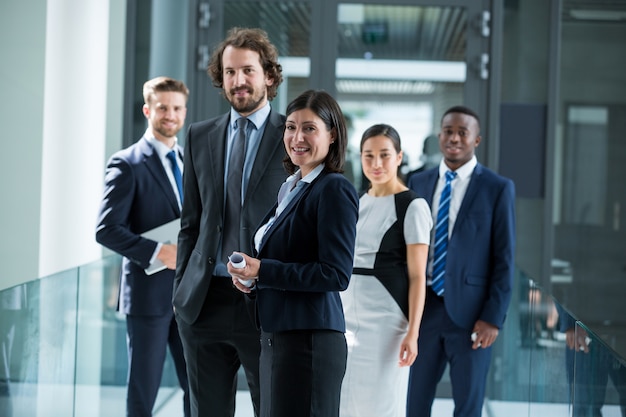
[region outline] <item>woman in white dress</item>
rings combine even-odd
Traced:
[[[342,384],[340,417],[405,417],[409,370],[418,353],[417,344],[426,291],[426,265],[432,225],[432,217],[427,202],[407,188],[398,176],[398,169],[402,160],[400,137],[394,128],[384,123],[369,127],[363,134],[361,144],[361,160],[364,174],[370,182],[370,188],[360,198],[353,273],[348,289],[341,294],[346,322],[348,349],[347,370]]]

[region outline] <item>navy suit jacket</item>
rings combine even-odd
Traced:
[[[515,187],[511,180],[498,175],[481,164],[477,164],[472,175],[449,240],[445,273],[445,285],[444,300],[447,313],[458,326],[471,330],[478,319],[483,320],[500,328],[504,321],[511,298],[512,285],[514,273],[515,219]],[[407,185],[426,200],[431,206],[439,175],[439,167],[412,175]]]
[[[178,201],[158,154],[146,138],[141,138],[138,142],[114,154],[108,162],[105,177],[104,197],[101,204],[96,232],[96,239],[99,243],[123,256],[122,275],[120,294],[123,313],[138,315],[161,315],[171,310],[171,302],[174,271],[167,269],[147,277],[144,271],[148,266],[158,242],[141,237],[141,234],[180,217]],[[182,157],[182,148],[177,147],[178,151]]]
[[[227,132],[230,115],[226,113],[213,119],[192,124],[189,129],[185,146],[184,201],[178,245],[177,264],[173,300],[177,315],[190,324],[196,321],[204,303],[216,263],[223,224],[224,208],[224,166]],[[263,218],[274,203],[279,189],[287,175],[282,163],[285,153],[282,139],[285,117],[272,110],[269,115],[252,169],[242,207],[240,231],[241,252],[252,254],[252,236]]]
[[[290,202],[264,236],[257,256],[261,261],[258,281],[256,286],[257,318],[262,330],[272,332],[302,329],[325,329],[345,332],[345,322],[339,292],[345,290],[348,286],[352,271],[358,212],[358,195],[352,184],[341,174],[323,171]],[[276,205],[265,220],[275,213]]]

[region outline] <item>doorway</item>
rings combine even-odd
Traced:
[[[205,3],[199,0],[196,8],[198,15],[191,18],[193,22],[209,21],[204,25],[197,23],[197,30],[189,37],[196,42],[196,51],[210,51],[232,26],[257,27],[264,29],[278,49],[284,80],[272,105],[283,113],[287,104],[301,92],[310,88],[327,90],[337,98],[350,123],[350,146],[346,173],[358,189],[362,186],[358,147],[362,132],[371,124],[384,122],[393,125],[401,135],[405,156],[402,170],[404,174],[438,161],[437,146],[432,152],[424,147],[426,138],[437,132],[442,113],[452,105],[465,104],[483,115],[483,131],[489,117],[488,112],[491,20],[490,1],[467,2],[460,0],[395,0],[391,2],[364,0],[304,0],[296,1],[274,0],[218,0]],[[192,91],[207,91],[195,100],[200,100],[187,118],[202,119],[226,112],[229,105],[211,85],[200,61],[188,67],[193,69],[190,82],[196,79],[199,88],[191,86]],[[482,162],[487,162],[486,148],[478,148],[477,155]]]

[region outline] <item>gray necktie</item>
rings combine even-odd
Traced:
[[[242,186],[242,179],[245,156],[246,140],[246,131],[248,119],[244,118],[240,118],[236,121],[237,127],[235,133],[235,137],[232,144],[228,168],[225,211],[222,250],[222,258],[225,264],[228,262],[228,256],[234,251],[240,251],[240,220],[242,201],[241,202]]]

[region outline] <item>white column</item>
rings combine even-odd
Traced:
[[[46,28],[46,54],[45,71],[41,193],[39,277],[99,259],[102,252],[94,237],[98,206],[101,198],[107,134],[107,121],[109,53],[109,1],[48,0]],[[124,19],[117,30],[124,32]],[[117,118],[121,118],[121,108],[118,108]]]
[[[52,409],[61,410],[71,406],[80,416],[98,416],[101,402],[100,379],[102,348],[102,271],[93,265],[88,269],[70,269],[100,259],[103,250],[94,237],[98,209],[102,195],[107,142],[121,143],[124,47],[126,0],[47,0],[42,144],[39,258],[39,277],[61,272],[64,291],[60,295],[57,288],[47,288],[54,280],[42,280],[40,303],[39,380],[49,382],[38,385],[37,402],[37,415],[43,417]]]

